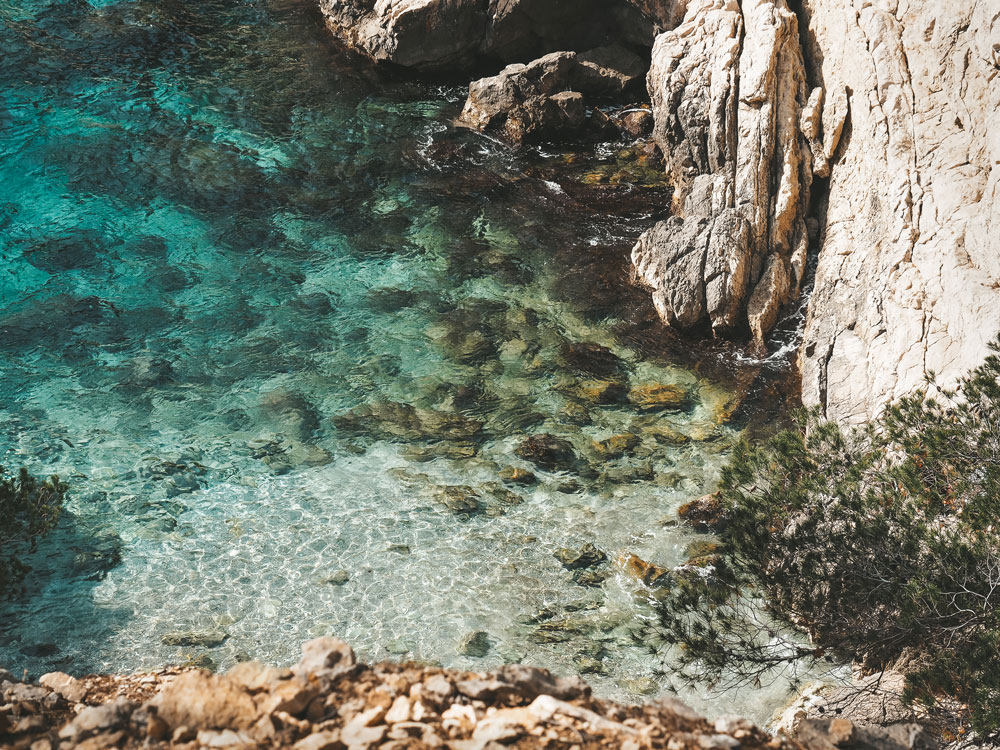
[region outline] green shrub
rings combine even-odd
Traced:
[[[4,469],[0,466],[0,596],[11,596],[17,591],[27,569],[21,558],[27,552],[34,551],[39,539],[56,525],[61,514],[63,499],[69,487],[56,476],[40,481],[21,468],[17,476],[6,475]]]
[[[906,699],[949,711],[955,723],[967,723],[982,736],[1000,728],[1000,358],[992,353],[983,364],[963,379],[954,391],[938,390],[932,383],[885,410],[878,419],[848,431],[806,412],[797,416],[794,427],[756,444],[740,443],[724,473],[719,494],[729,523],[720,534],[721,554],[710,577],[683,570],[661,606],[661,619],[670,640],[680,646],[686,674],[707,680],[757,681],[777,667],[797,660],[850,659],[871,673],[894,666],[906,675]],[[789,626],[802,637],[787,636]]]

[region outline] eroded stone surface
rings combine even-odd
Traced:
[[[320,7],[331,30],[348,44],[375,60],[419,69],[434,70],[464,66],[483,58],[498,59],[504,62],[523,62],[555,50],[588,50],[605,44],[648,45],[658,31],[676,26],[682,1],[676,0],[497,0],[320,0]]]
[[[799,294],[809,245],[805,221],[812,178],[812,145],[821,150],[820,124],[810,108],[823,94],[808,95],[796,16],[783,0],[756,0],[739,5],[733,0],[697,0],[689,3],[683,23],[656,38],[647,85],[653,104],[654,138],[664,153],[666,170],[675,187],[674,216],[642,234],[631,254],[638,280],[651,289],[656,310],[665,322],[685,329],[708,324],[716,331],[750,330],[759,346],[777,320],[781,309]]]
[[[982,362],[988,341],[1000,331],[1000,134],[995,124],[1000,105],[1000,1],[967,3],[834,1],[805,3],[811,57],[828,93],[822,115],[824,149],[833,159],[820,256],[800,357],[803,401],[823,408],[827,416],[841,422],[857,422],[875,414],[882,405],[921,384],[926,372],[934,371],[945,384]]]

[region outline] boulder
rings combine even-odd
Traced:
[[[377,62],[393,64],[425,71],[471,69],[477,62],[499,60],[506,63],[532,59],[556,50],[587,50],[604,45],[649,45],[657,32],[677,25],[683,3],[676,0],[440,0],[320,0],[320,9],[330,30],[345,43]]]
[[[633,554],[627,554],[619,558],[619,565],[628,575],[651,587],[666,586],[670,581],[670,571],[660,566],[648,562]]]
[[[80,711],[72,721],[59,730],[59,737],[71,743],[79,743],[89,737],[99,734],[120,730],[128,725],[130,716],[137,706],[122,696],[111,702],[96,706],[89,706]]]
[[[239,730],[248,728],[258,719],[258,709],[252,697],[236,682],[223,676],[217,676],[201,670],[194,670],[177,676],[174,680],[166,684],[152,702],[157,710],[157,714],[173,731],[182,726],[212,729],[230,729]]]
[[[627,48],[620,45],[609,45],[596,48],[577,55],[574,73],[576,88],[589,97],[618,100],[641,86],[649,66],[647,62]]]
[[[553,471],[561,471],[572,470],[576,465],[578,460],[572,445],[569,441],[550,434],[541,434],[528,437],[518,446],[515,452],[520,458],[530,461],[543,468]]]
[[[693,527],[697,532],[718,532],[723,531],[727,523],[724,507],[717,494],[708,494],[680,506],[677,512],[679,517]]]
[[[67,674],[60,672],[53,672],[42,675],[39,679],[39,684],[59,694],[66,700],[72,703],[78,703],[83,701],[87,693],[87,688],[81,681]]]
[[[306,679],[313,677],[326,681],[333,681],[354,673],[358,667],[356,656],[350,646],[341,640],[328,636],[324,636],[307,642],[302,645],[302,657],[293,670],[298,676]]]
[[[515,144],[555,137],[562,139],[582,132],[586,128],[598,136],[617,133],[616,126],[597,109],[588,121],[586,103],[621,98],[643,80],[648,64],[628,49],[618,46],[604,46],[578,54],[571,51],[554,52],[525,64],[510,64],[496,75],[473,81],[469,87],[469,94],[459,121],[479,130],[497,132]]]
[[[594,567],[603,563],[607,560],[607,555],[590,542],[577,549],[561,548],[553,554],[567,570],[573,570]]]

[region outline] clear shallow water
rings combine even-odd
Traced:
[[[594,543],[614,559],[629,552],[666,566],[682,563],[695,537],[669,524],[676,506],[711,489],[734,430],[717,419],[733,383],[662,331],[644,298],[624,284],[622,256],[668,198],[665,187],[614,144],[588,153],[521,153],[453,127],[462,91],[381,77],[333,48],[308,2],[17,2],[0,1],[0,447],[3,464],[57,472],[74,487],[65,521],[34,557],[28,596],[0,608],[0,664],[37,671],[130,670],[206,658],[222,669],[245,657],[289,663],[304,639],[328,632],[348,639],[366,658],[413,658],[478,669],[521,659],[565,673],[582,670],[602,694],[628,700],[673,690],[668,657],[643,630],[643,592],[614,564],[600,585],[582,587],[552,556],[558,548]],[[524,436],[544,431],[570,440],[581,459],[574,472],[537,472],[538,485],[503,487],[497,473],[508,465],[531,467],[514,454]],[[649,414],[627,404],[594,405],[579,389],[606,376],[628,387],[675,383],[692,394],[686,411]],[[765,719],[788,693],[780,684],[703,703],[700,694],[681,693],[716,714],[732,710]],[[633,455],[605,459],[592,443],[623,431],[639,436]],[[478,629],[488,632],[492,649],[481,659],[459,653],[461,638]],[[580,362],[566,348],[581,341],[609,347],[618,359]],[[691,439],[683,443],[652,431],[666,425]],[[476,512],[455,512],[472,494]]]

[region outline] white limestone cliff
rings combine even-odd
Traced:
[[[876,413],[882,405],[922,383],[926,372],[934,371],[945,384],[980,363],[1000,326],[1000,0],[881,0],[806,0],[807,51],[824,88],[845,103],[850,114],[832,168],[817,273],[800,354],[803,401],[821,406],[828,417],[843,422],[859,421]]]

